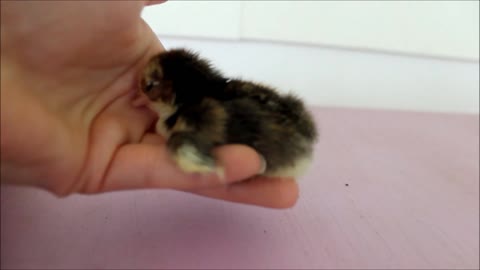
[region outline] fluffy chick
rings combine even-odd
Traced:
[[[146,65],[140,79],[140,88],[150,101],[149,107],[157,113],[159,118],[156,124],[156,131],[167,138],[167,145],[179,167],[186,172],[222,172],[211,153],[213,147],[226,144],[244,144],[253,148],[264,157],[266,163],[265,176],[296,177],[302,174],[308,166],[312,157],[312,148],[317,138],[317,131],[312,117],[300,99],[290,94],[280,94],[270,87],[249,81],[226,78],[206,60],[195,53],[184,49],[174,49],[154,56]]]

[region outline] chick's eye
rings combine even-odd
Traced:
[[[150,81],[146,83],[145,87],[145,91],[147,92],[151,91],[155,84],[153,81]]]

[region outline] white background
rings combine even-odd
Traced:
[[[188,47],[199,51],[222,69],[226,74],[260,81],[274,85],[283,91],[293,91],[315,105],[459,112],[478,112],[479,105],[478,22],[478,1],[378,2],[360,2],[246,1],[170,1],[164,4],[145,9],[143,17],[159,36],[166,47]]]

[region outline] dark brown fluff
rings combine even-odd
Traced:
[[[161,110],[157,130],[168,137],[167,145],[179,164],[186,158],[191,163],[197,163],[200,167],[215,170],[215,161],[211,153],[213,147],[225,144],[245,144],[255,149],[265,158],[266,166],[265,175],[282,176],[299,176],[298,165],[311,158],[313,145],[318,137],[313,119],[301,100],[292,94],[281,94],[270,87],[256,83],[242,80],[226,78],[207,61],[191,51],[180,49],[175,49],[155,55],[145,68],[140,81],[141,89],[156,106],[168,106],[168,114]],[[199,158],[193,158],[178,149],[189,144],[189,151],[193,148]],[[179,166],[188,171],[206,171],[190,166]]]

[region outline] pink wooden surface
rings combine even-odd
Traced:
[[[334,109],[314,109],[321,128],[322,140],[317,146],[314,168],[301,182],[302,195],[297,206],[290,210],[280,211],[222,202],[171,191],[140,191],[105,194],[100,196],[73,196],[66,199],[57,199],[42,191],[2,186],[1,195],[1,268],[258,268],[445,268],[479,268],[479,115],[457,115]]]

